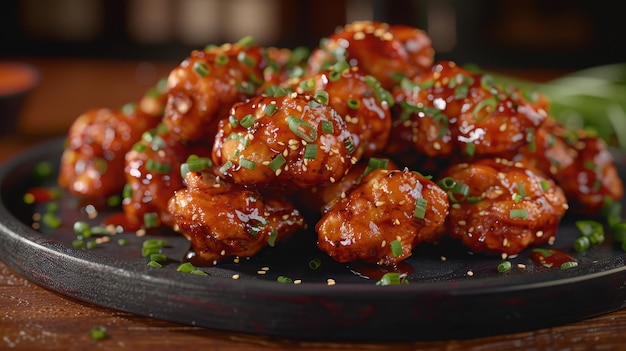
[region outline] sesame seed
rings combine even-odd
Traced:
[[[544,232],[540,230],[536,232],[536,237],[540,238],[541,237],[543,236]]]
[[[327,285],[331,286],[336,284],[336,281],[334,279],[330,278],[328,278],[327,281]]]
[[[520,263],[516,265],[518,266],[517,267],[521,269],[525,269],[526,267],[526,265],[521,263]]]
[[[504,132],[506,130],[507,126],[507,124],[505,123],[501,125],[500,124],[499,131]]]
[[[259,275],[265,275],[267,272],[268,271],[262,270],[258,270],[257,273]]]
[[[240,258],[239,257],[235,257],[233,260],[234,263],[239,263],[240,262]]]
[[[553,236],[554,237],[550,237],[548,243],[549,245],[553,245],[555,241],[556,238]]]
[[[459,223],[457,224],[463,226],[467,224],[465,220],[460,220],[456,223]]]
[[[375,206],[378,207],[382,206],[386,203],[383,201],[376,201]]]
[[[466,274],[468,274],[466,275],[472,277],[474,274],[472,270],[468,270]]]
[[[440,256],[440,260],[442,261],[446,261],[447,259],[447,257],[445,256]]]
[[[146,230],[142,228],[142,229],[137,230],[136,233],[135,233],[137,237],[142,237],[146,235]]]
[[[505,260],[508,256],[508,254],[506,253],[502,253],[501,256],[502,260]]]
[[[381,248],[384,248],[386,245],[386,240],[382,240],[381,244]]]
[[[240,275],[238,274],[233,274],[232,277],[232,279],[236,280],[240,278]]]
[[[301,284],[302,282],[302,280],[301,279],[297,279],[293,281],[293,284]]]

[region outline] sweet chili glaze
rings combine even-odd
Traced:
[[[146,92],[138,103],[129,103],[118,109],[102,108],[93,108],[86,111],[73,122],[68,133],[66,145],[61,158],[58,180],[59,185],[75,195],[87,198],[101,198],[120,193],[125,183],[123,175],[125,155],[146,130],[156,127],[161,119],[166,100],[162,86],[157,84]]]
[[[212,158],[224,177],[242,185],[291,190],[335,182],[342,178],[356,160],[352,155],[353,147],[351,135],[341,117],[331,107],[320,102],[311,95],[292,93],[277,97],[262,95],[234,105],[230,113],[231,117],[221,120],[213,148]]]
[[[194,263],[213,264],[228,257],[251,257],[264,247],[271,246],[299,230],[306,228],[306,224],[300,212],[286,199],[276,193],[268,192],[262,194],[257,189],[249,188],[222,180],[209,170],[189,172],[185,177],[186,187],[175,192],[168,205],[169,211],[172,214],[176,229],[189,240],[192,246]]]
[[[298,79],[290,79],[285,86],[299,93],[307,93],[314,95],[319,91],[324,91],[328,93],[328,103],[343,119],[346,123],[347,129],[351,132],[355,150],[353,154],[358,160],[363,156],[367,157],[381,152],[387,143],[391,125],[390,103],[392,103],[390,95],[381,87],[379,82],[372,76],[367,75],[358,67],[352,67],[339,63],[320,73],[306,75]]]
[[[433,66],[430,72],[410,80],[405,78],[400,87],[394,89],[393,93],[396,103],[392,112],[394,117],[390,139],[386,151],[390,155],[409,153],[416,153],[429,157],[455,159],[468,159],[481,156],[511,158],[519,148],[527,143],[527,135],[533,133],[547,117],[547,113],[542,109],[512,95],[489,82],[486,76],[469,72],[450,61],[442,61]]]
[[[162,225],[173,226],[172,214],[168,211],[168,201],[173,195],[175,191],[183,187],[183,180],[180,171],[181,164],[185,162],[189,155],[210,156],[210,145],[190,142],[184,143],[173,137],[167,128],[162,124],[157,127],[144,133],[142,137],[125,156],[125,165],[122,178],[125,182],[122,205],[125,216],[125,224],[130,228],[150,228]]]
[[[231,43],[218,46],[212,46],[202,50],[195,50],[178,66],[171,71],[168,77],[168,99],[163,120],[175,137],[181,140],[199,140],[212,141],[216,131],[218,121],[227,116],[230,108],[234,103],[259,94],[264,81],[264,69],[268,63],[264,48],[260,46],[247,43]]]
[[[377,78],[385,89],[390,89],[397,84],[397,76],[413,77],[421,74],[429,69],[433,65],[434,53],[430,37],[423,30],[403,25],[390,25],[386,23],[366,21],[356,21],[345,26],[333,34],[320,40],[319,46],[313,50],[308,61],[308,70],[312,73],[322,72],[328,66],[341,61],[346,61],[352,66],[358,66],[365,72]]]
[[[394,170],[376,169],[369,173],[343,197],[333,204],[317,223],[315,228],[318,234],[318,247],[339,262],[363,261],[388,266],[396,265],[411,255],[412,250],[420,243],[436,241],[443,233],[440,229],[448,215],[449,205],[447,195],[438,185],[420,174],[407,170]]]
[[[557,232],[558,226],[568,207],[565,195],[560,187],[530,166],[519,162],[514,163],[503,159],[485,159],[474,162],[455,164],[442,174],[460,185],[465,191],[450,191],[451,206],[449,215],[446,221],[446,228],[449,235],[460,240],[474,252],[480,253],[514,255],[533,245],[549,243]]]
[[[616,169],[613,158],[604,141],[596,137],[589,136],[584,130],[575,132],[569,131],[550,118],[533,136],[533,143],[521,148],[518,155],[514,159],[530,163],[554,179],[564,191],[570,202],[571,210],[578,213],[597,213],[602,207],[607,199],[618,200],[622,198],[624,194],[623,184]]]

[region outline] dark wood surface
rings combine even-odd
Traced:
[[[449,340],[395,344],[316,343],[231,333],[180,325],[130,314],[80,302],[35,285],[5,265],[0,256],[0,350],[11,349],[31,350],[46,349],[85,350],[98,349],[115,350],[179,350],[193,348],[204,350],[314,350],[337,349],[364,350],[617,350],[626,348],[626,309],[620,310],[575,323],[527,332],[466,340]],[[71,122],[82,112],[94,106],[115,107],[138,98],[147,87],[166,74],[176,63],[156,63],[123,61],[23,59],[39,68],[40,82],[36,90],[29,96],[20,119],[19,129],[14,134],[0,138],[0,163],[43,139],[65,134]],[[507,72],[533,80],[544,80],[556,77],[563,72],[519,71]],[[108,338],[98,341],[92,340],[88,331],[94,326],[105,326]]]

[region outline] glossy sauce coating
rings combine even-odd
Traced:
[[[402,25],[390,25],[386,23],[366,21],[358,21],[346,25],[333,34],[321,40],[319,46],[313,50],[308,62],[309,72],[316,73],[325,70],[327,66],[345,60],[352,66],[358,66],[381,82],[383,88],[390,89],[397,84],[397,76],[413,77],[419,75],[428,70],[433,63],[434,57],[434,52],[430,38],[426,33],[416,28]]]
[[[603,140],[588,135],[583,131],[574,132],[568,131],[554,120],[549,120],[537,131],[532,144],[520,149],[517,159],[530,163],[554,179],[564,191],[570,203],[572,211],[579,213],[597,213],[602,207],[606,198],[613,200],[620,200],[624,194],[624,187],[616,168],[614,159]]]
[[[297,189],[335,182],[342,178],[355,161],[352,155],[352,138],[344,122],[334,109],[315,100],[311,95],[292,93],[288,95],[275,97],[262,95],[234,105],[230,113],[231,117],[220,122],[213,149],[213,160],[224,176],[240,184],[268,188]]]
[[[456,164],[443,174],[458,183],[466,185],[470,191],[466,194],[452,192],[453,202],[445,225],[449,235],[460,240],[472,251],[478,253],[514,255],[532,245],[547,243],[556,234],[559,222],[567,210],[568,206],[564,193],[554,182],[529,166],[501,159],[484,159],[473,163]]]
[[[183,189],[178,190],[169,202],[169,211],[173,216],[177,230],[189,240],[196,256],[207,262],[216,262],[227,257],[251,257],[263,248],[274,244],[306,226],[303,218],[290,202],[278,195],[269,193],[263,195],[257,190],[225,182],[211,172],[204,171],[188,172],[185,178],[187,186]]]
[[[314,95],[319,91],[325,91],[328,95],[328,103],[344,120],[348,129],[351,133],[355,148],[354,157],[359,159],[363,156],[371,156],[382,151],[387,143],[391,127],[391,116],[389,103],[386,99],[388,94],[372,76],[368,77],[359,67],[347,67],[343,69],[336,66],[319,74],[306,75],[300,79],[290,80],[288,86],[298,93],[307,93]]]
[[[388,154],[416,153],[432,157],[440,157],[451,158],[458,161],[475,157],[498,157],[511,158],[520,147],[528,143],[527,136],[539,127],[548,115],[544,110],[511,95],[489,82],[483,75],[473,74],[449,61],[444,61],[434,65],[429,73],[410,81],[406,79],[400,88],[395,89],[393,93],[396,101],[394,108],[394,119],[390,139],[387,149]]]
[[[181,143],[171,135],[165,126],[161,126],[145,133],[142,137],[125,156],[124,179],[126,183],[123,195],[123,210],[129,224],[136,227],[153,227],[162,225],[173,226],[172,214],[168,210],[168,202],[174,191],[183,187],[183,180],[179,170],[181,165],[191,154],[210,157],[210,146],[202,145]],[[149,221],[147,217],[153,217]]]
[[[447,195],[438,185],[417,173],[407,170],[392,170],[376,169],[369,173],[341,199],[332,206],[316,224],[316,230],[318,234],[318,247],[338,262],[364,261],[384,265],[395,265],[410,256],[413,248],[424,241],[431,242],[436,241],[441,235],[440,228],[444,223],[449,207]],[[423,214],[416,214],[417,201],[425,201]]]
[[[183,140],[202,140],[211,142],[215,134],[219,120],[228,116],[228,112],[233,103],[244,100],[261,92],[261,87],[264,82],[263,70],[267,65],[267,60],[263,48],[257,45],[245,45],[234,43],[220,46],[210,47],[204,50],[195,50],[177,67],[172,70],[168,78],[168,100],[163,121],[168,127],[176,138]]]

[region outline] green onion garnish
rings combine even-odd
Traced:
[[[317,155],[318,151],[318,145],[316,144],[307,144],[305,147],[304,158],[307,159],[315,159]]]
[[[194,71],[200,76],[202,77],[206,77],[210,72],[210,70],[206,63],[205,63],[201,61],[195,61],[193,67]]]
[[[277,282],[282,283],[293,283],[293,280],[290,278],[282,275],[277,277]]]
[[[232,166],[233,168],[233,164],[229,159],[225,164],[220,167],[219,171],[223,174],[227,172]]]
[[[392,254],[395,257],[397,257],[401,255],[403,251],[402,247],[402,243],[398,240],[394,240],[390,242],[390,246]]]
[[[511,219],[516,218],[527,219],[528,215],[528,211],[525,209],[511,209],[509,215]]]
[[[327,105],[329,101],[329,97],[328,92],[327,92],[323,90],[317,90],[315,93],[315,99],[324,105]]]
[[[549,190],[551,187],[551,185],[549,181],[544,179],[540,181],[540,184],[541,188],[544,192]]]
[[[222,54],[218,54],[216,57],[216,61],[217,65],[222,66],[226,65],[227,64],[229,60],[228,56]]]
[[[171,165],[167,163],[163,163],[156,161],[152,159],[148,159],[145,166],[148,171],[160,173],[165,174],[169,173],[171,169]]]
[[[147,212],[149,213],[145,213],[143,217],[144,225],[145,228],[153,228],[158,226],[159,225],[159,221],[158,214],[155,212]]]
[[[266,105],[264,109],[264,114],[268,116],[269,117],[271,117],[277,109],[277,108],[276,104],[271,103],[267,105]]]
[[[239,165],[244,168],[251,170],[254,170],[256,165],[254,161],[248,160],[242,157],[239,160]]]
[[[274,247],[275,246],[275,242],[277,238],[278,234],[278,231],[275,230],[271,232],[268,238],[268,244],[270,247]]]
[[[104,326],[98,325],[90,328],[90,335],[91,339],[96,340],[101,340],[106,338],[107,336],[106,329]]]
[[[193,272],[195,269],[195,268],[192,263],[188,262],[186,262],[181,264],[177,267],[176,271],[180,272],[189,273]]]
[[[310,260],[308,265],[310,269],[315,270],[319,269],[321,265],[321,259],[317,258],[313,258],[315,259]]]
[[[308,79],[307,79],[301,82],[300,81],[299,87],[304,90],[310,90],[314,88],[316,84],[314,79],[312,78]]]
[[[334,133],[334,126],[332,122],[330,121],[322,121],[321,124],[321,130],[325,133],[331,134]]]
[[[388,272],[383,275],[380,280],[376,281],[376,285],[378,285],[384,286],[391,285],[408,284],[408,279],[407,279],[405,274],[403,274],[396,272]]]
[[[576,252],[583,252],[589,249],[591,245],[591,243],[588,237],[586,236],[581,236],[574,240],[573,246]]]
[[[497,267],[498,272],[503,273],[508,272],[511,268],[511,262],[509,261],[503,261],[499,263]]]
[[[416,201],[413,216],[420,219],[424,219],[425,217],[426,210],[428,205],[428,200],[427,200],[423,198],[417,198]]]
[[[279,154],[274,157],[274,158],[270,163],[268,166],[274,171],[276,171],[282,167],[286,162],[286,161],[282,154]]]
[[[360,101],[356,99],[349,99],[348,101],[347,99],[347,104],[350,109],[358,109],[360,106]]]
[[[78,237],[83,238],[87,238],[91,237],[91,229],[88,223],[87,223],[83,221],[76,221],[73,226],[73,230],[75,235]]]
[[[152,261],[148,261],[146,265],[157,268],[162,268],[162,264],[156,261],[150,260]]]
[[[254,44],[254,37],[249,35],[243,37],[236,42],[236,45],[239,45],[244,47],[248,47]]]
[[[251,67],[256,65],[256,60],[249,56],[246,52],[242,51],[238,53],[237,57],[238,61],[246,65]]]
[[[564,270],[565,269],[573,268],[578,266],[578,262],[574,261],[569,261],[561,264],[560,269]]]
[[[473,111],[473,115],[475,119],[478,119],[479,112],[487,107],[491,107],[492,111],[496,108],[497,104],[497,101],[494,95],[492,97],[481,100],[475,107]]]
[[[312,125],[305,121],[300,118],[290,115],[286,120],[288,124],[291,131],[298,136],[308,142],[314,142],[317,138],[317,131]]]
[[[352,154],[355,150],[355,147],[351,138],[350,137],[346,137],[343,141],[345,146],[348,151],[348,152]]]
[[[249,114],[245,116],[239,122],[242,127],[247,128],[251,127],[254,124],[255,120],[254,116],[251,114]],[[276,106],[272,104],[271,105],[267,105],[270,106]],[[267,111],[267,106],[266,108]]]

